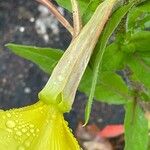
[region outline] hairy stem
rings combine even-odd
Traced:
[[[73,18],[74,32],[74,37],[76,37],[80,32],[82,27],[82,23],[81,19],[79,6],[77,0],[71,0],[72,8]]]

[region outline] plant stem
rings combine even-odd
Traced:
[[[37,1],[48,8],[58,20],[71,34],[73,37],[74,33],[74,30],[72,26],[70,24],[64,17],[57,9],[53,4],[51,4],[53,3],[48,0],[35,0]]]
[[[77,0],[71,0],[72,7],[73,19],[74,33],[74,37],[76,37],[80,32],[82,28],[82,20],[81,19],[79,6]]]

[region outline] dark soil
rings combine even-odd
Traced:
[[[15,55],[3,46],[9,42],[30,45],[49,47],[53,47],[57,48],[64,49],[68,46],[71,39],[69,34],[60,24],[59,26],[60,32],[58,41],[54,39],[58,38],[49,31],[49,42],[45,43],[43,39],[37,33],[35,27],[35,22],[31,22],[30,19],[32,17],[36,19],[39,15],[37,8],[39,4],[34,1],[26,0],[7,0],[3,1],[0,1],[0,109],[7,109],[29,105],[36,102],[38,100],[37,95],[44,85],[48,79],[48,75],[43,72],[34,64]],[[99,103],[95,101],[94,103],[90,120],[91,123],[95,123],[99,126],[102,127],[108,124],[117,124],[123,122],[124,112],[123,108],[120,106],[108,105],[103,103]],[[84,117],[84,110],[87,97],[80,93],[78,93],[73,107],[73,112],[70,116],[70,121],[75,128],[75,122],[83,121]],[[23,26],[25,30],[22,32],[18,29]],[[70,20],[70,18],[67,12],[66,15]]]

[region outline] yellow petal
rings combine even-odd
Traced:
[[[26,107],[18,109],[14,109],[7,111],[0,111],[0,150],[54,150],[79,150],[80,148],[76,140],[73,136],[68,127],[66,122],[63,117],[63,115],[58,109],[51,105],[47,105],[40,101],[39,102],[33,105]]]

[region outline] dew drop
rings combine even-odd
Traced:
[[[16,118],[18,118],[18,115],[15,115]],[[21,114],[20,115],[21,117]]]
[[[26,127],[26,125],[22,125],[22,127]]]
[[[18,150],[25,150],[25,147],[24,146],[20,146],[19,145]]]
[[[12,114],[8,113],[5,115],[9,118],[12,116],[10,115]]]
[[[54,86],[58,85],[57,84],[57,82],[53,82]]]
[[[43,114],[43,112],[44,111],[40,110],[40,113]]]
[[[30,129],[30,132],[33,133],[34,133],[34,129]]]
[[[16,125],[14,121],[10,120],[6,122],[6,126],[9,128],[14,128]]]
[[[46,119],[46,123],[49,123],[50,120]]]
[[[12,129],[7,129],[7,131],[11,133],[12,131],[13,133]]]
[[[30,136],[30,133],[27,133],[27,136]]]
[[[72,132],[74,131],[70,128],[69,127],[70,132]]]
[[[63,79],[63,78],[60,74],[58,77],[59,82],[60,81],[64,80]]]
[[[5,119],[7,118],[3,115],[2,118]]]
[[[27,130],[28,129],[24,128],[22,130],[23,133],[27,132]]]
[[[16,135],[21,136],[22,134],[19,130],[18,132],[17,130]]]
[[[34,125],[32,124],[29,125],[30,128],[34,128]]]
[[[30,141],[25,141],[25,143],[24,143],[26,147],[30,147]]]
[[[39,132],[39,129],[36,129],[36,132]]]
[[[19,129],[15,128],[13,129],[16,131]]]
[[[10,135],[8,135],[8,138],[10,138]]]
[[[18,129],[21,129],[23,127],[19,126]]]

